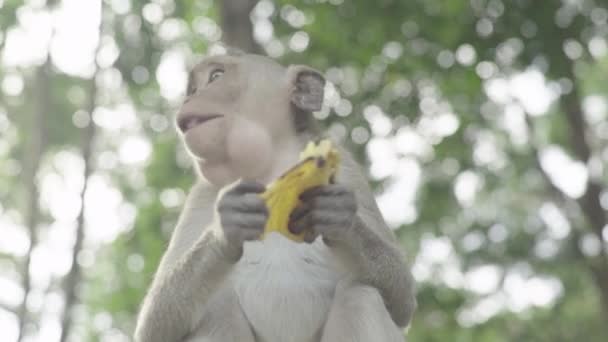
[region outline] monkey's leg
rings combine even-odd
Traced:
[[[186,341],[191,342],[255,342],[254,335],[248,321],[243,312],[238,300],[236,293],[231,289],[227,289],[213,298],[210,302],[200,326],[194,334]]]
[[[334,298],[322,336],[321,342],[365,342],[369,341],[386,342],[403,342],[405,339],[403,330],[393,322],[377,289],[348,281],[341,281],[336,287]]]

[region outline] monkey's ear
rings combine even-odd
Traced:
[[[301,65],[290,65],[287,70],[287,74],[292,85],[291,102],[299,109],[310,112],[321,110],[324,96],[324,90],[325,80],[321,73],[309,67]]]

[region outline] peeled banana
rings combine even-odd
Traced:
[[[303,233],[298,235],[292,234],[288,228],[289,217],[291,213],[300,203],[299,197],[301,193],[311,188],[321,185],[328,184],[335,175],[339,164],[339,156],[338,152],[329,140],[322,140],[318,143],[309,142],[306,147],[300,154],[300,162],[293,167],[268,186],[265,192],[260,195],[264,200],[269,210],[269,216],[261,239],[271,232],[277,232],[296,242],[303,242]]]

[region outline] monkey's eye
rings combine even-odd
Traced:
[[[208,83],[210,83],[217,79],[224,74],[224,70],[220,69],[214,69],[210,74],[209,76]]]
[[[190,83],[189,83],[187,87],[186,95],[189,96],[193,95],[196,91],[196,88],[194,84]]]
[[[188,76],[187,88],[186,92],[186,96],[190,96],[194,94],[195,93],[197,89],[196,90],[197,87],[195,78],[192,72],[190,72]]]

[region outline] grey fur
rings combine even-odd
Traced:
[[[414,283],[395,236],[382,219],[370,188],[359,167],[345,149],[340,150],[342,162],[334,185],[322,187],[303,196],[305,207],[299,209],[290,225],[306,232],[306,243],[295,243],[275,233],[269,235],[262,241],[258,240],[268,215],[258,194],[264,187],[257,182],[236,182],[227,186],[200,179],[192,189],[141,309],[134,338],[140,342],[175,342],[179,341],[216,342],[328,342],[365,341],[394,342],[403,340],[403,328],[408,325],[416,306]],[[273,150],[280,155],[262,176],[265,183],[292,162],[292,158],[316,134],[309,129],[301,130],[296,126],[288,141]],[[290,116],[297,105],[298,114],[319,108],[322,97],[322,76],[306,71],[303,80],[309,85],[293,89]],[[246,70],[252,75],[261,72],[267,81],[283,72],[288,78],[304,69],[300,66],[281,71],[281,67],[259,56],[230,56],[230,63],[245,68],[260,67]],[[237,76],[227,73],[225,83],[199,91],[203,105],[207,91],[217,95],[222,84],[233,87]],[[222,163],[216,170],[225,170],[230,175],[238,175],[244,171]],[[226,108],[239,98],[212,98],[215,102],[227,101]],[[222,182],[235,177],[225,177],[218,173],[210,173]],[[285,110],[281,101],[276,100],[278,112]],[[200,140],[192,140],[191,144],[199,144]]]

